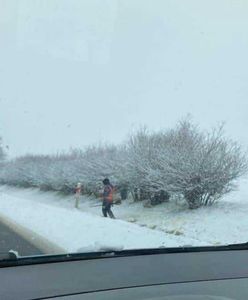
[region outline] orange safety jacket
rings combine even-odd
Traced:
[[[107,185],[104,189],[103,195],[103,199],[106,200],[111,203],[113,202],[113,187],[111,185]]]
[[[81,187],[76,187],[75,190],[75,194],[80,194],[81,192]]]

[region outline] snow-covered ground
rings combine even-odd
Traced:
[[[0,186],[0,214],[1,214],[30,229],[61,247],[67,252],[86,251],[110,248],[120,249],[162,247],[167,247],[189,245],[214,245],[244,242],[248,241],[248,180],[243,180],[238,191],[230,194],[213,206],[201,208],[197,210],[187,210],[184,203],[167,203],[151,208],[144,208],[142,203],[132,203],[128,200],[119,205],[115,205],[113,210],[118,219],[114,220],[101,217],[101,211],[100,202],[92,198],[82,197],[79,210],[74,208],[74,196],[62,196],[53,192],[42,192],[36,189],[20,189],[4,186]]]

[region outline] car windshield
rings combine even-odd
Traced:
[[[247,127],[248,105],[248,4],[246,0],[214,1],[178,0],[0,0],[0,187],[0,253],[17,252],[19,256],[96,252],[116,250],[202,246],[216,246],[243,243],[248,241]]]

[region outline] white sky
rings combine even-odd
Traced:
[[[177,120],[189,113],[193,116],[193,120],[204,128],[208,128],[222,121],[227,121],[226,129],[227,134],[248,146],[247,124],[248,119],[248,0],[242,0],[72,0],[0,0],[0,134],[3,138],[5,145],[9,145],[9,154],[13,156],[28,153],[51,153],[59,150],[82,146],[100,141],[121,142],[130,130],[144,123],[151,129],[167,128],[173,126]]]

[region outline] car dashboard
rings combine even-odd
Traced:
[[[127,251],[51,256],[43,256],[32,258],[22,258],[10,263],[6,261],[0,269],[0,299],[51,299],[55,297],[63,300],[94,299],[134,299],[195,300],[225,300],[229,299],[242,300],[248,299],[248,252],[245,248],[225,247],[207,248],[194,248],[134,250]]]

